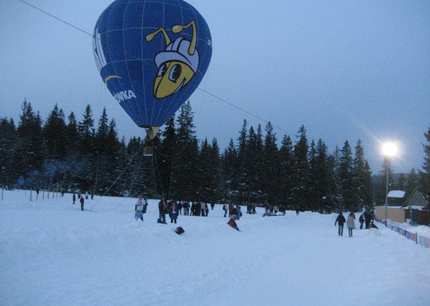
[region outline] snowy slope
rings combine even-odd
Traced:
[[[173,233],[174,226],[155,223],[157,209],[156,202],[152,201],[144,223],[135,222],[133,215],[134,199],[116,198],[97,198],[88,204],[88,211],[82,212],[72,205],[70,194],[61,199],[41,200],[29,203],[26,192],[6,192],[4,201],[0,201],[0,306],[30,305],[53,306],[75,306],[208,305],[303,305],[308,306],[325,305],[430,306],[430,251],[414,244],[389,230],[373,231],[357,231],[353,239],[337,237],[333,217],[307,213],[297,216],[292,213],[284,217],[245,216],[239,223],[242,233],[227,228],[219,206],[207,217],[179,217],[179,224],[187,231],[183,237]]]

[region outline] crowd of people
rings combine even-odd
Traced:
[[[202,202],[193,202],[183,201],[167,200],[163,198],[158,203],[159,214],[158,223],[166,223],[166,215],[169,215],[170,219],[170,223],[176,224],[179,215],[190,216],[198,216],[209,217],[209,204]],[[214,204],[211,204],[212,211],[214,208]]]
[[[179,215],[190,216],[197,216],[208,217],[210,209],[208,203],[200,202],[195,202],[168,200],[162,198],[158,204],[159,215],[157,221],[158,223],[167,224],[166,215],[168,215],[172,224],[177,224]],[[356,228],[355,223],[356,217],[354,212],[350,212],[346,218],[341,210],[334,223],[338,228],[338,235],[343,236],[344,227],[346,223],[349,238],[353,236],[353,230]],[[241,205],[229,203],[221,205],[224,213],[224,218],[229,218],[228,224],[238,230],[237,224],[235,222],[242,217]],[[367,210],[360,214],[359,219],[360,229],[366,229],[377,228],[374,222],[375,218],[372,210]],[[143,216],[147,213],[148,201],[141,195],[139,197],[134,209],[136,220],[144,221]],[[265,205],[264,207],[265,211],[263,216],[271,216],[280,214],[285,215],[286,211],[280,207]],[[85,201],[89,199],[89,194],[73,193],[72,200],[74,206],[78,200],[82,212],[85,208]],[[256,205],[248,204],[246,207],[246,214],[256,214]],[[215,204],[211,202],[210,206],[213,211]]]
[[[345,222],[348,230],[348,236],[351,237],[353,236],[353,231],[356,227],[355,226],[355,221],[356,217],[354,212],[350,212],[347,218],[344,217],[342,210],[337,217],[335,221],[335,227],[337,224],[338,228],[338,234],[339,236],[343,236],[343,231]],[[373,213],[373,212],[367,210],[361,214],[359,218],[360,228],[361,229],[363,229],[363,225],[365,225],[365,229],[378,228],[374,223],[375,217]]]

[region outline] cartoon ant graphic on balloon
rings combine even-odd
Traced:
[[[196,48],[197,38],[197,30],[195,22],[193,21],[185,25],[174,25],[171,31],[176,34],[182,32],[188,28],[192,28],[192,37],[191,41],[187,40],[183,37],[178,37],[172,42],[163,26],[146,36],[146,41],[150,42],[160,33],[162,34],[166,45],[165,49],[157,54],[155,58],[155,63],[158,69],[158,73],[154,81],[153,94],[158,99],[162,99],[171,96],[180,90],[191,81],[197,72],[199,64],[199,55]]]

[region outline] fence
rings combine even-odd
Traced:
[[[398,226],[394,224],[388,222],[387,227],[405,237],[410,240],[414,241],[415,243],[420,245],[426,248],[430,248],[430,238],[423,236],[417,234],[419,233],[413,233]],[[376,220],[379,222],[384,223],[382,220]]]

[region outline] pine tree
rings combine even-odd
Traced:
[[[200,175],[198,187],[199,191],[200,199],[206,202],[213,202],[217,199],[218,179],[218,156],[215,156],[215,152],[212,147],[208,142],[206,138],[202,143],[201,147],[199,159],[199,175]]]
[[[230,199],[235,191],[238,190],[238,168],[239,170],[238,161],[238,154],[233,139],[231,139],[227,148],[224,152],[222,160],[222,170],[224,198]]]
[[[85,111],[83,115],[83,119],[79,123],[78,128],[81,142],[80,146],[80,150],[82,154],[93,154],[95,147],[95,140],[94,121],[90,105],[86,105]]]
[[[171,182],[172,170],[173,163],[176,161],[175,156],[178,152],[177,143],[177,137],[175,127],[175,121],[174,116],[168,120],[164,129],[162,133],[162,138],[157,158],[159,170],[161,189],[166,191],[168,195],[176,193],[176,190],[172,190]]]
[[[209,202],[214,203],[219,202],[223,198],[221,184],[221,162],[220,151],[218,143],[216,138],[213,138],[211,145],[210,158],[210,187],[211,191],[209,197]]]
[[[339,177],[341,185],[341,189],[343,201],[343,206],[345,210],[357,212],[358,208],[357,200],[354,188],[353,171],[353,160],[352,153],[350,145],[348,141],[346,141],[341,151],[341,154],[339,170]]]
[[[328,182],[328,193],[324,202],[325,211],[330,212],[336,211],[339,207],[341,202],[343,202],[342,197],[340,191],[340,185],[338,175],[337,176],[338,171],[337,165],[336,150],[334,154],[328,156],[327,160]]]
[[[38,113],[35,115],[30,102],[24,101],[22,108],[22,112],[17,130],[17,135],[18,137],[15,158],[16,158],[15,163],[17,172],[24,178],[31,176],[34,171],[41,170],[44,157],[44,151],[42,129],[42,121]]]
[[[266,135],[264,141],[264,162],[263,183],[262,188],[267,197],[268,203],[271,205],[279,205],[280,185],[280,172],[278,154],[278,149],[276,135],[274,132],[272,124],[268,122],[265,128]]]
[[[309,173],[308,196],[308,203],[310,211],[317,211],[321,205],[320,200],[321,198],[319,190],[319,185],[318,187],[320,177],[319,176],[319,170],[318,160],[315,142],[312,140],[310,145],[309,152]]]
[[[359,210],[365,207],[368,208],[372,206],[372,190],[371,173],[370,168],[368,163],[364,157],[364,150],[360,139],[355,146],[355,157],[353,163],[353,175],[354,191],[357,196],[357,203]]]
[[[193,187],[199,184],[198,177],[198,167],[199,153],[198,142],[195,136],[193,118],[193,114],[191,104],[188,102],[181,107],[177,120],[177,150],[173,164],[172,171],[171,185],[175,193],[175,198],[182,200],[196,200],[200,198],[198,191]]]
[[[426,140],[426,144],[424,146],[424,154],[425,152],[424,160],[422,176],[423,193],[424,193],[426,197],[430,208],[430,127],[427,132],[424,135]]]
[[[294,209],[293,194],[292,196],[293,179],[294,159],[293,144],[291,138],[286,135],[283,138],[280,150],[279,151],[280,182],[280,202],[284,205],[286,209]]]
[[[89,191],[94,189],[95,183],[95,174],[97,170],[97,155],[95,154],[96,148],[95,134],[94,125],[94,121],[92,111],[90,105],[87,105],[84,112],[83,117],[79,124],[78,128],[80,137],[80,152],[81,156],[80,160],[81,162],[80,167],[78,175],[80,178],[79,187],[81,191]]]
[[[308,152],[309,148],[306,134],[306,130],[304,126],[301,126],[298,133],[297,137],[297,141],[294,147],[294,158],[295,162],[293,171],[294,171],[293,178],[294,176],[294,184],[292,189],[294,202],[298,209],[304,210],[309,209],[308,201],[309,202],[308,196],[309,182],[309,169]]]
[[[55,105],[54,109],[50,113],[46,122],[43,128],[43,136],[45,141],[48,157],[50,159],[64,159],[66,152],[66,125],[64,119],[64,114],[62,110],[58,108],[58,105]]]
[[[106,109],[104,108],[98,124],[97,130],[95,134],[95,147],[97,154],[103,154],[107,152],[106,141],[109,131],[109,120],[107,114]]]
[[[92,192],[102,194],[104,194],[109,191],[113,194],[117,195],[121,193],[117,189],[109,190],[110,186],[114,183],[118,175],[118,171],[116,170],[120,163],[120,153],[121,145],[118,139],[116,128],[116,122],[112,119],[107,124],[108,118],[106,113],[104,110],[100,119],[96,135],[96,166],[94,176],[94,184]]]
[[[249,194],[250,183],[249,176],[249,166],[248,168],[249,163],[247,159],[248,157],[248,151],[247,153],[248,148],[247,144],[248,140],[248,129],[247,120],[243,120],[242,128],[239,134],[238,143],[238,157],[237,161],[238,165],[238,184],[237,189],[238,193],[237,201],[242,202],[246,201]]]
[[[17,142],[17,133],[14,121],[5,119],[0,119],[0,187],[9,187],[13,186],[17,178],[17,174],[15,168],[14,162],[16,142]]]
[[[315,189],[316,210],[323,212],[328,211],[332,211],[333,200],[335,197],[334,191],[333,170],[332,165],[329,160],[326,144],[320,139],[319,139],[316,146],[316,159],[315,166],[312,167],[313,171],[313,178]]]
[[[245,152],[244,159],[242,163],[242,167],[246,169],[247,177],[247,181],[245,187],[247,187],[242,189],[243,195],[243,199],[244,203],[248,203],[256,201],[259,195],[256,191],[260,189],[262,179],[260,167],[265,167],[259,163],[258,155],[263,152],[259,152],[258,143],[258,136],[254,130],[253,126],[250,126],[246,143],[246,147]]]
[[[65,141],[67,150],[69,155],[73,155],[77,153],[79,149],[80,138],[79,137],[78,125],[75,116],[73,112],[71,112],[68,117],[68,121],[65,132]]]

